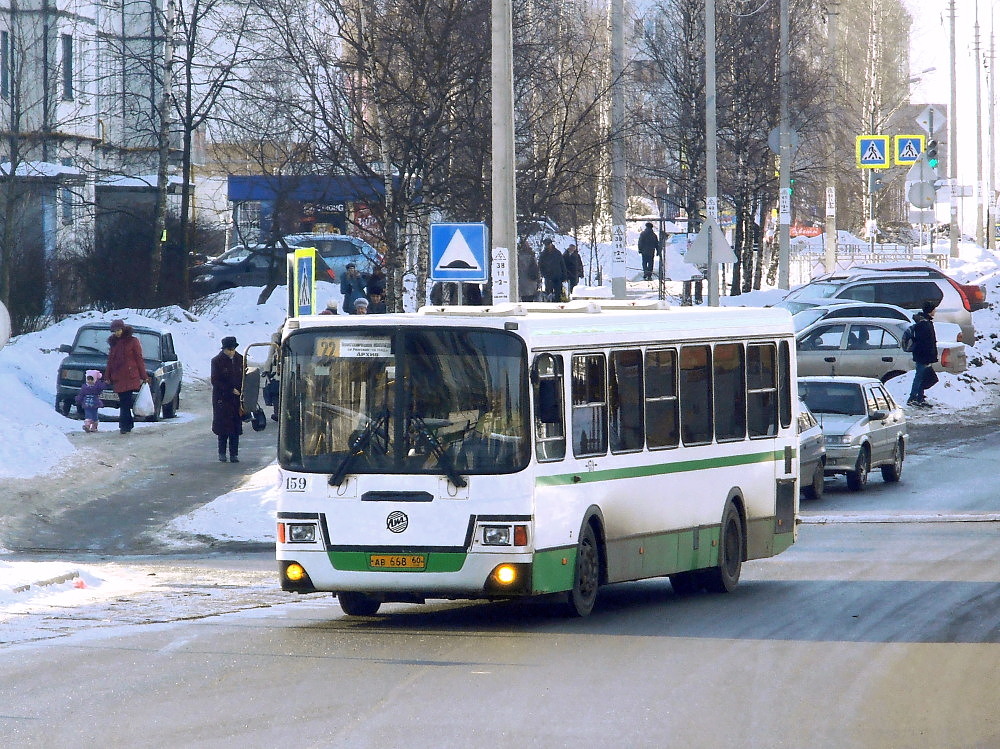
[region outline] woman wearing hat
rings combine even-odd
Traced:
[[[140,341],[133,333],[133,328],[120,319],[115,319],[110,323],[109,352],[104,381],[119,395],[119,429],[121,434],[128,434],[134,427],[134,418],[132,409],[135,398],[143,382],[151,382],[151,378],[147,373]]]
[[[226,463],[228,446],[229,463],[238,463],[239,437],[242,433],[242,420],[240,410],[242,381],[244,369],[244,358],[237,352],[238,342],[234,336],[225,336],[221,342],[221,351],[211,361],[211,375],[213,411],[212,431],[218,437],[218,460]]]

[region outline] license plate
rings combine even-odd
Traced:
[[[426,555],[383,554],[371,554],[369,557],[369,567],[373,569],[400,571],[418,571],[426,568]]]

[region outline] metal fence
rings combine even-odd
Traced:
[[[899,244],[876,245],[876,250],[873,254],[868,246],[861,247],[857,245],[838,245],[834,268],[834,272],[843,272],[857,265],[875,263],[902,262],[908,261],[929,263],[944,269],[948,267],[949,254],[945,253],[929,253],[918,247]],[[827,272],[825,265],[825,255],[821,252],[800,252],[791,254],[789,265],[789,285],[804,284]]]

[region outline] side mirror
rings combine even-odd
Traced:
[[[890,413],[884,410],[874,410],[869,413],[869,419],[874,420],[880,421],[886,419]]]
[[[72,349],[72,346],[68,344],[63,344],[59,346],[59,352],[64,353],[71,353]]]

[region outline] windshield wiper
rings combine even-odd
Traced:
[[[358,455],[362,454],[368,446],[372,443],[373,437],[377,434],[384,436],[390,412],[386,410],[376,418],[368,421],[367,425],[353,437],[348,446],[348,451],[335,472],[330,477],[329,484],[333,486],[340,486],[346,475],[349,464]]]
[[[76,348],[79,350],[83,350],[101,354],[105,353],[101,349],[94,347],[86,345],[78,345]]]
[[[427,425],[422,417],[412,415],[409,420],[409,427],[411,431],[415,429],[420,435],[426,439],[432,453],[437,459],[438,466],[442,469],[454,486],[459,487],[465,487],[467,483],[463,476],[458,472],[451,457],[433,431]]]

